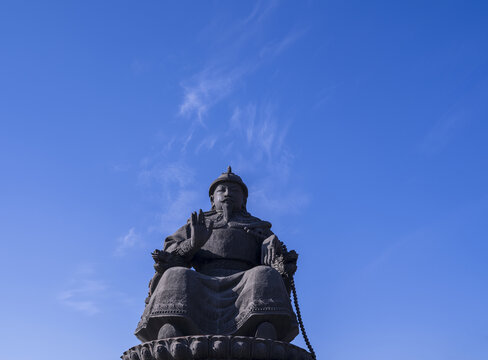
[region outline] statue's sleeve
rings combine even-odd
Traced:
[[[186,224],[175,232],[175,233],[167,237],[164,242],[163,251],[170,254],[181,257],[185,262],[189,263],[194,254],[194,250],[191,244],[190,240],[191,232],[189,224]]]
[[[149,291],[145,303],[147,305],[159,282],[164,272],[169,268],[177,266],[191,267],[190,263],[192,250],[189,241],[189,228],[188,224],[179,229],[172,235],[166,238],[163,246],[163,250],[155,250],[152,254],[155,263],[154,265],[155,273],[149,284]]]

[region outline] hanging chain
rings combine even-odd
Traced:
[[[316,360],[316,355],[314,350],[307,335],[303,322],[299,305],[297,293],[293,275],[290,275],[289,278],[294,304],[296,310],[297,316],[298,321],[302,335],[311,355],[313,360]],[[283,243],[281,243],[283,249],[285,253],[288,252],[286,245]]]
[[[307,335],[303,322],[299,305],[298,300],[295,284],[293,277],[290,277],[290,282],[293,298],[299,324],[302,334],[302,335],[311,355],[313,360],[316,360],[316,355]]]

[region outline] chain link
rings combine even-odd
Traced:
[[[307,335],[303,322],[300,309],[296,290],[294,280],[292,277],[290,283],[293,296],[294,303],[300,328],[302,333],[302,335],[311,355],[313,360],[316,360],[316,355]]]
[[[295,309],[296,309],[297,317],[302,335],[311,355],[313,360],[316,360],[316,355],[314,350],[307,335],[303,322],[299,305],[297,293],[293,275],[290,275],[289,278]],[[285,253],[288,251],[286,245],[283,243],[281,243],[283,249]]]

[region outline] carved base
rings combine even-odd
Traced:
[[[191,360],[195,359],[208,360],[224,359],[231,360],[312,360],[310,353],[303,349],[291,344],[283,342],[251,337],[212,335],[203,335],[201,336],[192,336],[178,337],[152,341],[143,343],[133,347],[125,352],[121,357],[124,360]]]

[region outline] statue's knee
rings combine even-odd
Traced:
[[[167,281],[178,281],[178,279],[181,279],[189,275],[189,274],[193,271],[189,269],[184,267],[171,267],[164,272],[162,279],[166,280]]]
[[[269,266],[263,265],[259,265],[249,270],[252,277],[259,278],[263,278],[268,279],[272,278],[281,279],[281,276],[278,271]]]
[[[168,338],[181,336],[183,335],[181,331],[174,325],[170,323],[165,323],[160,329],[158,333],[158,339],[163,339]]]

